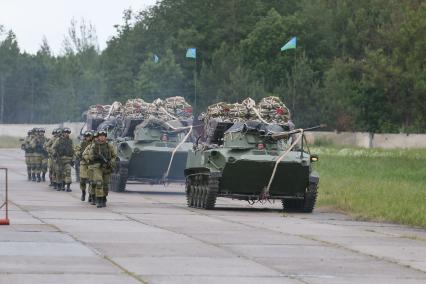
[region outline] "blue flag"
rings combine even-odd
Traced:
[[[295,49],[296,47],[297,40],[296,37],[294,37],[284,45],[281,49],[281,51],[284,51],[290,49]]]
[[[157,63],[158,63],[159,59],[159,57],[155,54],[153,55],[154,59],[154,62]]]
[[[189,58],[194,58],[195,60],[196,56],[196,48],[188,48],[186,53],[186,57]]]

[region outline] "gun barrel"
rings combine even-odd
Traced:
[[[315,126],[304,129],[304,131],[309,131],[318,129],[323,128],[327,126],[326,124],[321,124],[316,126]]]
[[[287,139],[291,134],[290,131],[285,132],[275,133],[271,135],[272,139],[277,140],[283,139]]]
[[[281,132],[272,134],[271,136],[274,140],[287,139],[290,135],[302,132],[302,130],[305,132],[325,127],[327,126],[325,124],[321,124],[316,126],[304,129],[298,129],[293,130],[289,131]]]

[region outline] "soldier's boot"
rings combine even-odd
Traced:
[[[65,182],[61,182],[60,185],[62,191],[65,191]]]
[[[91,205],[96,205],[96,199],[95,195],[92,195],[91,201]]]
[[[66,192],[71,192],[72,190],[70,188],[70,183],[67,183],[66,186]]]
[[[31,172],[26,173],[28,174],[28,181],[31,181],[32,177],[31,176]]]
[[[36,181],[36,177],[35,173],[32,173],[31,177],[33,178],[30,180],[35,181]]]
[[[106,203],[107,201],[106,197],[101,198],[103,199],[102,202],[102,207],[106,207]]]
[[[92,196],[89,192],[88,199],[88,203],[91,203],[92,199]]]
[[[46,177],[44,176],[46,176],[46,172],[43,172],[42,175],[42,181],[45,182],[46,181]]]
[[[104,207],[102,206],[103,202],[103,198],[101,197],[96,197],[96,207],[99,208]]]
[[[36,179],[37,182],[41,182],[41,177],[39,172],[36,176],[37,180]]]
[[[83,190],[81,194],[81,201],[85,201],[86,191]]]
[[[61,191],[61,183],[55,183],[56,192],[57,191]]]

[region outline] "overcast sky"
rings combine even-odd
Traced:
[[[58,54],[62,49],[62,42],[72,19],[79,21],[83,18],[95,26],[100,48],[105,48],[106,42],[115,32],[114,25],[122,23],[122,19],[123,11],[131,7],[133,11],[138,11],[147,7],[155,4],[157,0],[0,0],[0,25],[2,25],[8,30],[13,30],[17,36],[18,42],[21,49],[31,53],[36,53],[40,46],[43,37],[45,35],[54,54]]]

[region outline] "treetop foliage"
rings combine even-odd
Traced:
[[[426,56],[426,2],[413,0],[297,0],[207,0],[163,0],[151,8],[141,11],[124,11],[122,23],[116,26],[117,34],[110,39],[105,50],[99,51],[94,27],[84,21],[71,23],[64,45],[64,54],[54,57],[45,38],[37,54],[31,55],[21,52],[13,32],[0,28],[0,121],[5,122],[55,122],[69,120],[81,120],[81,114],[90,104],[105,103],[139,97],[146,100],[179,95],[194,103],[196,89],[198,114],[211,104],[220,101],[240,101],[249,96],[255,99],[270,95],[279,96],[292,111],[294,123],[301,127],[325,123],[332,129],[351,131],[390,132],[426,132]],[[295,35],[298,39],[298,48],[281,52],[280,47]],[[188,47],[197,47],[197,60],[185,58],[185,54]],[[154,55],[160,59],[154,62]]]

